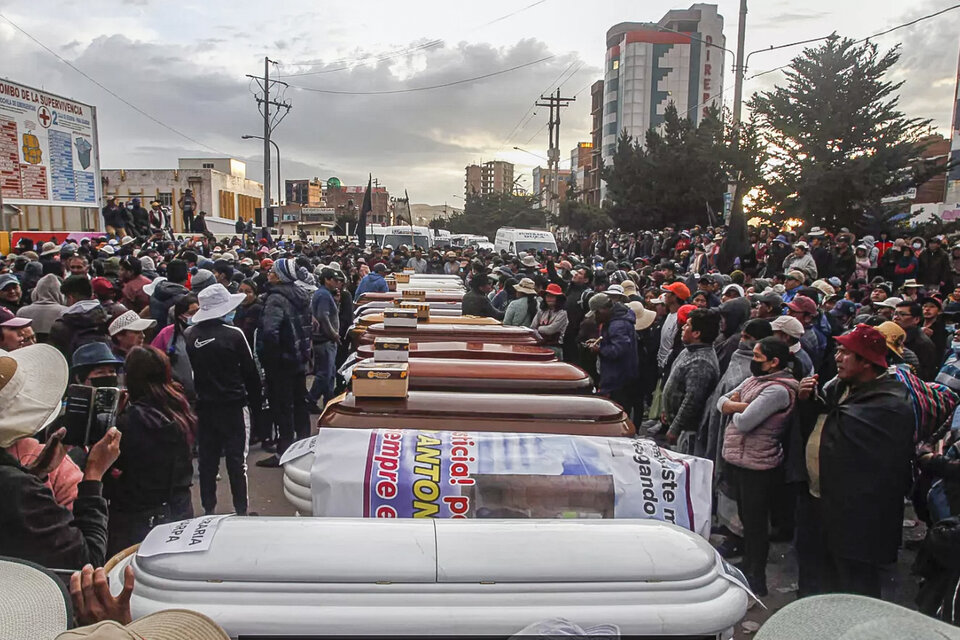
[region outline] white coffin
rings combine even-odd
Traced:
[[[463,634],[508,636],[534,622],[562,616],[583,627],[601,624],[617,624],[622,635],[731,637],[733,627],[747,611],[747,591],[725,578],[722,561],[705,540],[681,528],[660,522],[629,520],[398,520],[230,517],[220,523],[207,551],[126,558],[111,573],[111,585],[120,585],[123,568],[131,563],[137,580],[131,603],[134,619],[169,607],[191,609],[213,618],[231,635],[444,635]]]

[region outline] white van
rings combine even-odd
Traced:
[[[557,244],[555,238],[550,232],[542,230],[520,229],[505,227],[497,230],[494,246],[497,252],[504,251],[510,254],[517,255],[524,252],[533,253],[543,250],[557,253]]]
[[[384,247],[389,246],[395,249],[402,245],[406,245],[409,247],[414,245],[423,250],[429,250],[433,244],[432,237],[432,232],[427,227],[419,226],[399,225],[401,226],[385,226],[380,228],[383,237],[377,242],[378,246]]]

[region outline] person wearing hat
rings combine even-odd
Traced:
[[[801,240],[793,244],[794,251],[783,260],[782,267],[784,272],[789,272],[792,270],[797,270],[802,272],[808,280],[812,281],[817,279],[818,275],[818,270],[817,265],[814,259],[810,254],[810,247],[806,242]]]
[[[599,366],[599,380],[597,394],[607,397],[621,405],[629,417],[635,400],[638,365],[637,338],[635,329],[636,317],[633,311],[604,293],[597,293],[590,298],[588,304],[590,310],[586,317],[595,320],[600,329],[600,336],[588,344],[589,351],[597,355]]]
[[[752,294],[751,299],[755,306],[751,314],[752,317],[756,318],[772,320],[782,315],[783,300],[781,295],[770,290],[759,294]]]
[[[800,341],[803,348],[811,358],[815,370],[819,371],[823,360],[826,347],[826,341],[821,339],[814,326],[819,314],[818,303],[806,295],[798,295],[786,305],[788,315],[797,319],[805,329]]]
[[[861,324],[848,333],[837,337],[837,376],[817,392],[817,375],[802,379],[799,390],[801,423],[806,429],[806,466],[809,484],[798,502],[797,541],[800,597],[822,593],[851,593],[880,598],[880,566],[895,563],[902,537],[903,499],[911,487],[910,465],[914,454],[915,417],[908,390],[896,377],[887,374],[887,343],[880,330]]]
[[[585,292],[592,288],[594,275],[593,270],[585,265],[577,264],[571,270],[570,283],[565,287],[567,317],[568,323],[562,342],[563,346],[563,361],[576,364],[580,359],[578,333],[586,312],[580,301]]]
[[[538,309],[537,294],[533,280],[525,277],[514,287],[516,298],[509,302],[503,320],[503,326],[518,326],[531,327]]]
[[[950,257],[942,247],[940,236],[933,236],[927,242],[926,249],[921,253],[918,259],[918,265],[917,280],[931,292],[937,292],[951,280]]]
[[[562,341],[567,325],[567,315],[565,307],[565,297],[560,286],[551,282],[545,289],[536,314],[531,326],[540,336],[544,345],[553,350],[559,360],[562,354]]]
[[[122,359],[118,358],[107,344],[100,342],[94,342],[83,345],[76,350],[71,361],[70,378],[72,384],[78,384],[96,387],[119,387],[118,375],[120,367],[123,363]]]
[[[947,349],[948,335],[943,315],[943,302],[937,297],[931,296],[921,300],[921,304],[923,320],[921,324],[921,329],[925,335],[930,338],[935,347],[935,352],[939,358],[945,353]]]
[[[373,266],[372,272],[362,278],[355,292],[355,297],[359,298],[365,293],[385,293],[389,291],[389,287],[384,277],[388,270],[386,264],[379,262]]]
[[[663,411],[660,422],[667,428],[667,437],[669,442],[678,444],[678,451],[689,453],[693,451],[695,437],[706,400],[713,391],[720,377],[718,360],[713,345],[720,333],[720,314],[715,310],[695,309],[690,312],[682,326],[681,340],[684,347],[670,368],[669,375],[663,387]]]
[[[33,328],[40,342],[46,342],[50,331],[56,320],[67,308],[63,303],[63,297],[60,291],[60,278],[54,274],[47,274],[40,279],[33,291],[31,298],[34,302],[20,308],[17,312],[17,316],[33,320]]]
[[[85,276],[68,276],[61,285],[59,290],[64,297],[67,308],[51,327],[49,335],[49,343],[56,347],[69,361],[78,347],[91,342],[109,342],[107,329],[110,319],[105,309],[94,296],[91,280]]]
[[[336,271],[328,267],[321,270],[318,280],[320,286],[313,295],[311,301],[311,311],[315,322],[312,334],[313,354],[313,381],[307,393],[308,406],[312,412],[321,413],[323,406],[333,398],[335,385],[337,348],[340,342],[340,316],[335,296],[340,291]],[[321,399],[323,404],[318,406]]]
[[[800,341],[805,332],[802,323],[794,317],[787,315],[782,315],[774,319],[771,323],[772,334],[786,344],[794,358],[794,368],[795,376],[800,378],[813,375],[814,367],[809,354],[803,349]]]
[[[259,466],[279,466],[279,458],[295,439],[309,436],[310,425],[306,396],[306,378],[312,351],[311,337],[313,320],[310,308],[310,297],[306,290],[296,285],[297,269],[295,260],[281,257],[274,264],[268,275],[270,285],[266,293],[261,321],[261,362],[264,369],[270,405],[278,432],[277,456],[258,462]]]
[[[261,380],[251,350],[242,331],[231,324],[236,309],[245,297],[241,294],[230,294],[222,285],[214,284],[198,294],[199,309],[193,317],[193,324],[184,333],[188,355],[194,374],[194,383],[197,396],[197,417],[198,469],[202,507],[207,515],[214,513],[217,503],[216,480],[221,454],[225,457],[235,512],[241,516],[247,513],[246,455],[248,444],[248,406],[261,402]]]
[[[849,300],[841,299],[836,302],[827,314],[828,319],[831,325],[831,333],[834,335],[839,335],[853,328],[852,323],[857,314],[858,310],[857,304]]]
[[[117,196],[110,196],[102,210],[102,215],[105,229],[108,235],[118,237],[126,234],[126,219],[125,212],[118,203]]]
[[[120,264],[119,274],[122,285],[120,301],[125,307],[138,313],[149,305],[149,297],[142,289],[152,281],[143,275],[143,259],[149,260],[149,257],[140,258],[128,256],[121,259]]]
[[[114,353],[120,358],[124,358],[133,348],[142,346],[144,341],[144,331],[156,327],[156,322],[151,319],[142,319],[135,311],[126,311],[114,319],[108,327],[108,332],[111,338]]]
[[[784,304],[792,301],[799,291],[803,288],[806,276],[802,271],[796,270],[791,270],[785,274],[785,278],[783,284],[785,291],[782,296]]]
[[[194,224],[194,217],[198,208],[198,204],[192,190],[187,188],[179,199],[177,204],[182,213],[183,230],[186,234],[192,232]]]
[[[131,216],[131,221],[130,230],[135,235],[141,237],[145,237],[150,235],[150,214],[142,205],[139,197],[134,197],[131,202],[132,207],[129,209]]]
[[[65,428],[56,429],[48,436],[46,445],[32,464],[23,465],[7,450],[23,438],[32,438],[57,417],[68,381],[68,365],[62,355],[50,345],[38,344],[0,355],[0,493],[4,498],[0,503],[0,547],[4,555],[30,561],[46,567],[65,568],[104,564],[107,539],[107,502],[102,496],[102,479],[119,455],[121,434],[113,427],[90,448],[71,511],[58,504],[44,480],[48,472],[58,467],[66,453],[62,441],[66,434]]]
[[[129,310],[117,300],[120,294],[113,281],[105,277],[96,277],[91,280],[91,285],[95,296],[106,311],[108,317],[111,321]]]
[[[190,292],[186,285],[188,277],[188,266],[186,261],[182,259],[174,259],[167,264],[166,279],[156,279],[149,284],[144,286],[144,292],[150,296],[149,308],[151,318],[157,322],[157,326],[160,330],[172,322],[170,311],[179,300]]]
[[[30,326],[33,323],[31,319],[17,316],[4,307],[0,307],[0,349],[8,352],[28,346],[36,342],[35,336]]]
[[[489,297],[493,290],[494,280],[485,274],[476,274],[469,280],[469,287],[462,299],[461,308],[463,316],[491,317],[499,320],[503,320],[505,312],[497,310],[493,305]],[[510,280],[506,280],[505,289]]]
[[[677,312],[690,296],[689,288],[681,282],[665,283],[661,289],[667,314],[661,329],[661,336],[657,359],[661,378],[665,379],[667,371],[667,363],[674,346],[675,339],[679,331]]]
[[[888,252],[893,265],[892,274],[891,278],[895,289],[899,289],[909,280],[915,283],[915,279],[919,268],[919,262],[915,255],[914,249],[909,245],[904,244],[899,250],[899,255],[895,255],[895,248]]]
[[[15,315],[21,306],[22,290],[20,284],[20,280],[12,273],[0,274],[0,306],[7,308]]]
[[[932,340],[922,331],[923,312],[920,304],[907,300],[903,300],[897,304],[893,316],[893,321],[901,327],[906,333],[905,346],[915,353],[919,362],[917,374],[923,381],[930,382],[934,380],[939,369],[941,356],[937,351]]]
[[[832,253],[831,264],[831,271],[823,275],[839,278],[842,283],[846,283],[850,281],[855,270],[856,264],[855,256],[851,246],[853,239],[851,235],[846,233],[841,233],[836,236],[834,249]]]

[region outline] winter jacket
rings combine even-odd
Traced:
[[[926,285],[930,288],[939,289],[942,283],[947,283],[950,279],[950,267],[948,254],[942,248],[937,248],[934,252],[928,249],[922,252],[919,257],[919,267],[917,275],[917,279],[920,284]]]
[[[782,264],[784,272],[795,269],[803,272],[810,281],[816,280],[818,276],[818,268],[813,256],[805,252],[802,256],[798,256],[793,252],[785,258]]]
[[[598,388],[600,395],[607,395],[634,382],[638,375],[637,335],[635,330],[636,316],[632,310],[620,303],[614,303],[611,318],[601,326],[601,337],[598,356],[600,378]]]
[[[312,330],[312,317],[310,307],[310,298],[304,290],[290,283],[280,283],[270,286],[265,297],[261,323],[260,339],[262,346],[258,344],[258,351],[261,355],[261,362],[265,368],[283,368],[289,373],[306,373],[312,352],[311,334]]]
[[[776,469],[783,461],[784,453],[781,441],[790,419],[796,399],[798,383],[787,370],[781,370],[770,374],[758,377],[752,376],[744,381],[734,390],[720,397],[716,405],[717,410],[722,410],[723,405],[735,391],[740,393],[740,401],[749,405],[743,412],[734,414],[725,429],[722,453],[724,460],[739,467],[755,470]]]
[[[491,317],[501,320],[504,318],[504,313],[500,312],[495,309],[485,294],[473,289],[469,289],[462,299],[461,308],[462,315],[467,316]]]
[[[531,326],[536,330],[546,345],[561,345],[567,326],[567,313],[565,309],[553,310],[547,310],[540,308],[537,312]]]
[[[920,327],[916,326],[906,330],[906,337],[904,346],[914,352],[917,356],[919,363],[917,374],[922,380],[929,382],[934,380],[938,372],[943,355],[936,352],[936,347],[930,338],[925,335]]]
[[[164,280],[157,284],[149,301],[150,313],[150,317],[156,321],[158,330],[170,324],[169,311],[182,298],[189,293],[189,290],[183,285]]]
[[[261,381],[251,351],[241,330],[219,319],[210,319],[187,328],[184,334],[188,355],[194,375],[198,407],[223,405],[258,406],[261,400]]]
[[[117,419],[117,428],[122,434],[122,447],[114,468],[118,473],[113,473],[104,480],[104,494],[110,501],[111,511],[115,510],[132,513],[156,509],[177,494],[189,496],[193,473],[190,439],[175,423],[156,407],[142,399],[127,406]]]
[[[96,342],[110,343],[107,332],[109,318],[106,309],[95,300],[86,300],[77,303],[70,307],[56,320],[51,328],[49,336],[49,343],[57,348],[64,355],[68,362],[72,362],[72,356],[76,349],[85,344]]]
[[[895,562],[901,541],[904,498],[912,483],[910,467],[914,452],[913,438],[915,419],[907,388],[895,377],[885,374],[873,381],[853,387],[835,378],[825,385],[821,395],[811,401],[799,403],[800,423],[813,431],[807,433],[805,450],[811,493],[820,500],[822,533],[831,553],[839,557],[864,562],[884,564]]]
[[[120,302],[127,308],[135,311],[139,314],[144,307],[148,306],[150,302],[150,298],[147,294],[143,292],[143,287],[150,284],[151,280],[144,276],[140,275],[123,284]]]
[[[49,488],[37,477],[22,467],[16,459],[5,451],[0,450],[0,518],[0,551],[4,555],[34,562],[46,567],[78,570],[88,563],[98,568],[104,564],[107,541],[107,502],[102,496],[102,484],[97,481],[81,481],[77,486],[77,495],[72,511],[58,504]]]
[[[838,277],[844,283],[848,283],[855,270],[855,256],[852,250],[848,248],[845,251],[835,250],[832,255],[832,261],[831,272],[825,275],[828,277]]]
[[[150,344],[152,346],[163,351],[171,362],[172,378],[183,386],[185,394],[193,403],[196,399],[196,394],[193,376],[193,372],[186,346],[186,341],[183,332],[176,333],[176,324],[171,324],[161,330]]]
[[[60,281],[56,275],[49,274],[41,278],[32,292],[32,304],[20,308],[17,312],[17,316],[29,318],[33,320],[32,326],[40,341],[45,341],[55,322],[67,308],[62,304],[63,298],[59,291]]]
[[[384,277],[378,273],[372,272],[362,278],[356,290],[356,299],[365,293],[385,293],[389,291],[388,285]]]
[[[513,300],[508,305],[503,320],[503,325],[508,326],[518,326],[531,327],[538,307],[535,296],[531,301],[531,296],[524,295]],[[534,310],[531,312],[531,306]]]
[[[694,451],[695,455],[717,461],[719,456],[719,445],[726,424],[729,420],[729,416],[723,414],[716,408],[718,398],[734,389],[750,376],[750,365],[753,355],[753,349],[752,344],[739,342],[737,350],[733,353],[726,369],[706,403]]]
[[[700,413],[705,409],[705,402],[713,391],[719,379],[719,367],[715,351],[712,344],[690,344],[684,349],[673,363],[669,376],[663,388],[662,403],[669,425],[669,433],[677,436],[684,431],[696,431],[700,422]]]

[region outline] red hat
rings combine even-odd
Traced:
[[[260,261],[260,268],[266,270],[272,268],[274,263],[273,259],[268,258],[264,258],[264,259]]]
[[[660,288],[664,291],[668,291],[674,294],[679,300],[687,300],[690,296],[689,288],[681,282],[675,282],[670,284],[664,285]]]
[[[692,311],[697,309],[698,307],[695,305],[686,304],[688,305],[683,305],[678,309],[677,313],[678,327],[686,324],[689,315]]]
[[[887,350],[887,344],[884,335],[876,328],[863,324],[858,324],[853,330],[843,335],[836,337],[836,342],[845,348],[875,365],[886,368],[887,364],[886,358]]]
[[[91,280],[91,284],[94,294],[99,298],[115,292],[114,284],[108,279],[103,277],[96,277]]]
[[[812,315],[816,314],[818,308],[816,302],[804,295],[797,295],[791,302],[786,305],[789,309],[802,313]]]
[[[545,293],[557,296],[563,295],[563,292],[559,285],[555,283],[551,283],[545,288]]]
[[[0,326],[11,328],[19,328],[30,325],[33,319],[17,316],[11,311],[5,307],[0,307]]]

